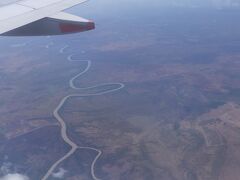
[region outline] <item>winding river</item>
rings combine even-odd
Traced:
[[[81,77],[86,73],[87,73],[91,66],[91,61],[89,60],[83,60],[75,59],[73,58],[73,54],[72,54],[68,56],[67,60],[72,63],[75,62],[83,62],[87,63],[85,69],[73,77],[69,80],[69,85],[72,89],[77,90],[89,90],[98,88],[109,85],[109,86],[113,85],[117,87],[104,91],[102,90],[96,93],[92,93],[80,94],[79,93],[73,94],[68,95],[62,98],[58,105],[55,109],[53,113],[54,116],[60,125],[61,131],[61,136],[65,143],[69,145],[71,148],[66,154],[59,159],[53,164],[51,166],[41,180],[47,180],[61,163],[67,159],[71,156],[79,149],[86,149],[90,151],[95,151],[97,154],[93,160],[91,164],[91,175],[94,180],[99,180],[101,179],[97,177],[95,173],[95,167],[98,160],[102,154],[102,150],[92,147],[88,147],[78,146],[68,135],[68,131],[65,120],[61,117],[60,112],[66,101],[71,98],[78,97],[83,97],[98,96],[110,93],[112,93],[121,89],[124,88],[124,84],[120,83],[104,83],[93,86],[85,87],[79,87],[75,85],[75,80]],[[59,53],[63,54],[68,47],[69,49],[69,46],[65,46],[59,50]],[[46,46],[47,49],[50,46]]]

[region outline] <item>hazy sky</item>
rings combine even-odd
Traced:
[[[183,7],[212,7],[216,8],[233,7],[240,7],[240,0],[120,0],[116,1],[110,0],[91,0],[89,1],[94,1],[95,4],[101,4],[99,5],[106,3],[109,5],[109,3],[112,4],[125,4],[129,5],[140,4],[138,5],[145,4],[151,4],[156,6],[160,6]],[[0,6],[4,4],[10,3],[13,2],[18,1],[20,0],[1,0],[0,2]],[[39,1],[41,0],[36,0]]]
[[[205,6],[210,7],[208,6],[217,7],[232,7],[239,6],[240,4],[240,0],[158,0],[160,1],[164,4],[174,5],[181,6],[190,6],[196,7],[201,6]]]
[[[128,0],[128,2],[139,2],[139,1],[143,3],[143,2],[148,3],[152,3],[156,5],[175,6],[200,7],[233,7],[240,6],[240,0]],[[121,1],[126,1],[124,0],[123,0]]]
[[[153,4],[157,6],[175,6],[194,7],[214,7],[218,8],[225,7],[240,7],[240,0],[119,0],[116,2],[117,1],[107,0],[90,0],[93,1],[98,1],[97,3],[101,4],[104,3],[108,2],[114,4],[114,3],[117,4],[122,3],[132,5],[135,3],[136,4]]]

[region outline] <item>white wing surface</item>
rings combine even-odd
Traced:
[[[16,1],[10,4],[5,5],[0,7],[0,35],[17,36],[26,36],[49,35],[57,35],[69,33],[73,33],[85,31],[93,29],[95,28],[94,22],[83,18],[62,12],[64,10],[79,4],[83,3],[87,0],[22,0],[20,1]]]

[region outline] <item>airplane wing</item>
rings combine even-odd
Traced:
[[[90,30],[95,28],[94,22],[80,17],[63,12],[62,11],[78,4],[84,3],[87,0],[20,0],[0,7],[0,35],[11,36],[27,36],[50,35],[59,35],[63,34],[80,32]]]

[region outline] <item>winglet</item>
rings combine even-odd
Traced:
[[[91,30],[95,28],[95,24],[93,21],[85,19],[81,17],[66,13],[62,12],[59,13],[50,17],[49,18],[53,20],[58,22],[59,24],[60,31],[64,34],[66,33],[70,33],[81,32]]]
[[[34,22],[18,28],[3,34],[3,35],[10,36],[31,36],[52,35],[59,35],[73,33],[81,32],[91,30],[95,28],[95,25],[93,21],[89,20],[70,14],[62,12],[61,12],[51,16],[50,16]]]

